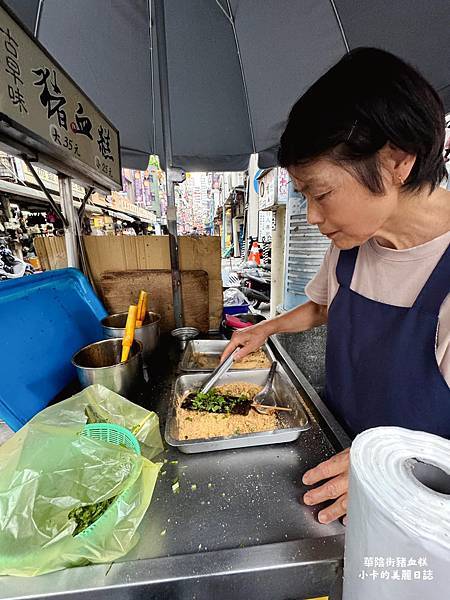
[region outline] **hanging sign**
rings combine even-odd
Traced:
[[[6,139],[10,137],[28,147],[46,154],[106,187],[117,189],[121,187],[121,171],[118,132],[39,43],[22,28],[0,3],[0,132]]]
[[[288,193],[290,178],[288,171],[284,168],[278,167],[278,182],[277,180],[278,188],[278,204],[286,204],[288,200],[289,192]]]
[[[272,169],[262,170],[258,176],[259,188],[258,192],[259,198],[259,210],[276,210],[281,205],[286,205],[289,194],[289,185],[290,179],[288,171],[283,168],[277,167]]]
[[[269,170],[264,176],[260,176],[259,183],[259,210],[269,210],[276,205],[277,197],[276,177],[277,173],[276,168]]]
[[[258,234],[258,242],[270,242],[272,239],[272,213],[268,211],[264,211],[260,210],[258,216],[258,223],[259,227]]]

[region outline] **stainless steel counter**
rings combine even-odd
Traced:
[[[109,599],[207,600],[218,599],[298,600],[329,595],[332,600],[340,599],[344,537],[344,529],[339,523],[320,525],[316,518],[318,509],[305,506],[299,501],[305,490],[300,478],[305,471],[350,442],[300,372],[284,353],[277,341],[273,340],[270,346],[301,393],[313,425],[294,443],[193,455],[182,454],[169,447],[162,457],[165,461],[150,507],[140,527],[140,541],[128,555],[116,563],[72,569],[35,578],[0,578],[0,599],[32,598]],[[159,359],[150,369],[150,382],[139,399],[141,404],[158,412],[163,427],[170,392],[177,373],[178,355],[170,343],[158,350]],[[172,483],[178,477],[181,492],[173,494]]]

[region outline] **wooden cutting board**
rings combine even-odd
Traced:
[[[105,272],[101,275],[100,282],[105,307],[110,314],[127,311],[130,304],[136,304],[140,289],[147,291],[149,295],[149,310],[161,314],[161,331],[169,331],[175,328],[173,310],[172,285],[171,271],[167,270],[130,270],[132,271]],[[202,332],[207,332],[209,328],[209,301],[208,274],[201,270],[187,270],[181,272],[182,288],[182,295],[185,319],[185,326],[195,327]]]

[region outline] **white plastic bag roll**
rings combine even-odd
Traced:
[[[446,600],[450,598],[450,441],[431,434],[394,427],[381,427],[368,430],[357,436],[352,445],[350,459],[350,480],[345,552],[343,600]]]

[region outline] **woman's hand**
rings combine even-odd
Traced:
[[[334,503],[320,511],[318,515],[318,519],[320,523],[327,524],[345,515],[347,511],[347,500],[349,479],[350,451],[348,448],[328,460],[321,463],[317,466],[304,474],[302,480],[305,485],[313,485],[326,479],[328,480],[324,484],[305,493],[303,498],[304,503],[308,505],[315,505],[328,500],[335,500]],[[343,521],[346,525],[346,516]]]
[[[242,346],[242,350],[237,353],[236,360],[240,359],[262,346],[270,335],[285,332],[301,332],[323,324],[327,322],[327,306],[309,301],[283,314],[258,324],[235,332],[232,337],[230,342],[225,349],[221,358],[221,362],[230,355],[237,346]]]
[[[227,358],[237,346],[242,346],[242,349],[235,355],[235,360],[241,359],[247,355],[261,347],[267,340],[267,339],[273,332],[269,320],[234,332],[229,343],[226,347],[221,357],[221,362]]]

